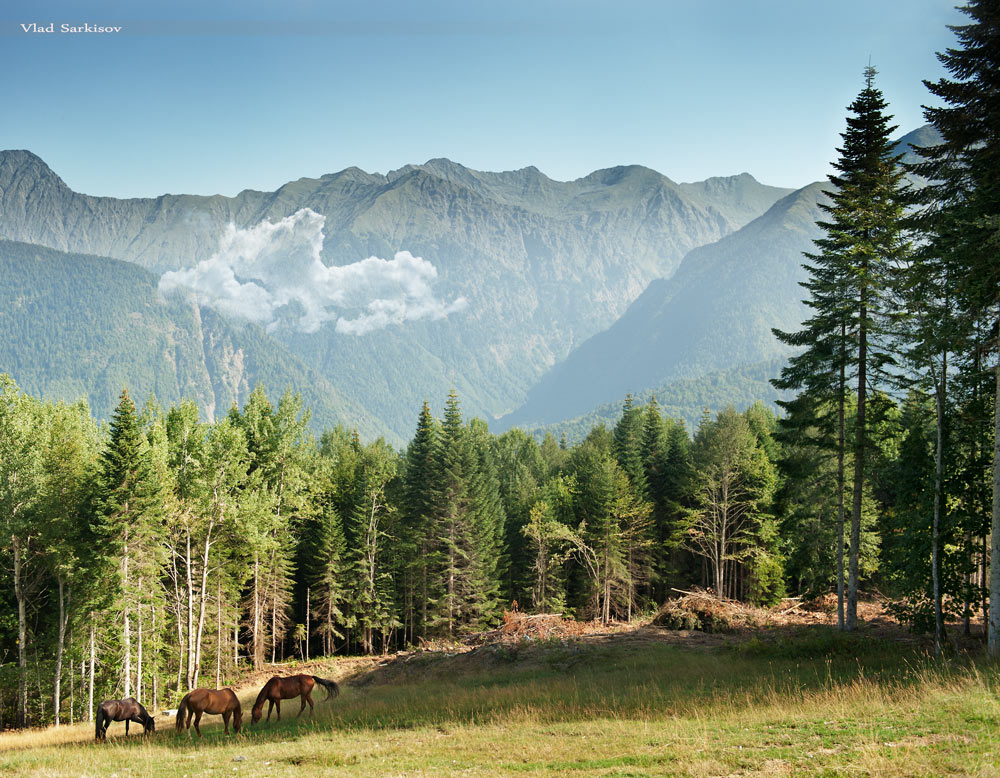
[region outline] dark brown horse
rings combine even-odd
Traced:
[[[95,739],[100,740],[106,740],[106,735],[109,724],[113,721],[125,721],[126,737],[128,734],[130,722],[135,722],[143,725],[145,735],[155,731],[155,720],[136,699],[131,697],[125,699],[104,701],[99,705],[96,718],[96,724]]]
[[[261,718],[265,701],[270,703],[268,710],[268,722],[273,709],[277,706],[277,717],[280,722],[280,700],[301,697],[300,717],[308,701],[311,716],[315,707],[310,694],[317,683],[326,689],[327,694],[323,701],[329,700],[330,696],[339,694],[339,686],[335,681],[309,675],[296,675],[287,677],[274,676],[267,682],[258,695],[253,707],[251,723],[257,723]]]
[[[229,721],[232,716],[234,725],[234,732],[239,733],[242,723],[242,707],[235,693],[229,688],[218,690],[199,688],[188,693],[181,701],[176,716],[176,728],[178,732],[190,728],[192,717],[198,737],[202,736],[199,725],[203,714],[222,714],[225,726],[225,733],[229,735]]]

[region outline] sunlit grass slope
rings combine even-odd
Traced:
[[[1,775],[185,776],[492,775],[870,775],[875,776],[1000,775],[1000,671],[963,662],[933,663],[918,653],[886,643],[838,640],[820,631],[777,646],[753,642],[742,649],[690,650],[643,639],[520,648],[490,647],[462,655],[413,654],[344,689],[341,697],[317,705],[315,718],[294,719],[299,702],[286,701],[282,721],[246,727],[240,736],[226,737],[214,716],[202,739],[175,734],[170,721],[161,717],[154,738],[124,737],[122,725],[114,724],[108,744],[93,745],[91,728],[82,726],[0,737]],[[247,723],[252,691],[244,695]]]

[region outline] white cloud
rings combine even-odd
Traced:
[[[180,288],[191,288],[202,301],[224,313],[249,319],[272,329],[285,322],[307,333],[316,332],[325,322],[335,322],[336,332],[357,335],[419,319],[440,319],[467,308],[467,300],[461,296],[448,304],[434,296],[432,287],[438,272],[432,263],[403,250],[389,260],[372,257],[347,265],[328,267],[319,259],[323,243],[324,217],[306,207],[275,223],[265,221],[245,230],[229,224],[214,255],[191,268],[164,273],[158,285],[165,294]]]

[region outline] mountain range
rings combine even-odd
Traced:
[[[302,393],[317,429],[340,422],[400,444],[408,440],[423,400],[438,408],[451,388],[458,390],[465,414],[484,416],[498,429],[516,425],[533,427],[611,417],[627,391],[657,401],[692,424],[705,406],[775,397],[765,380],[789,353],[771,336],[771,327],[795,330],[804,316],[802,254],[817,236],[824,185],[813,184],[796,191],[762,184],[746,174],[681,184],[641,165],[609,168],[570,182],[554,181],[533,167],[498,173],[477,171],[442,158],[380,174],[353,169],[290,182],[274,192],[243,191],[234,197],[177,195],[137,199],[97,197],[73,192],[36,154],[9,150],[0,154],[0,322],[7,336],[0,350],[0,367],[37,395],[70,400],[85,395],[98,415],[107,417],[123,383],[140,399],[154,391],[163,404],[191,396],[210,420],[243,399],[258,380],[274,395],[289,387]],[[923,127],[900,140],[900,151],[935,141]],[[394,282],[410,297],[392,300]]]
[[[387,259],[404,250],[433,263],[435,293],[446,299],[465,298],[466,308],[443,319],[410,321],[358,336],[338,333],[328,325],[313,333],[280,324],[262,333],[268,348],[294,356],[327,381],[348,406],[364,408],[379,432],[398,442],[408,438],[423,399],[439,404],[452,386],[457,389],[467,413],[496,418],[520,406],[530,386],[576,346],[614,322],[653,279],[671,275],[689,249],[718,240],[762,213],[789,190],[762,185],[747,174],[681,185],[648,168],[631,166],[600,170],[573,182],[557,182],[533,168],[503,173],[479,172],[442,159],[380,175],[352,168],[330,175],[291,182],[274,192],[244,191],[235,197],[168,195],[153,199],[116,199],[75,193],[38,157],[26,151],[0,152],[0,239],[130,262],[155,275],[192,268],[215,255],[229,225],[245,230],[310,209],[323,217],[322,263],[343,268],[373,255]],[[229,401],[222,396],[198,400],[208,417]],[[53,375],[42,390],[63,397],[66,377]],[[104,403],[92,397],[96,412],[107,413]],[[138,378],[137,395],[147,391],[146,380]],[[205,364],[209,376],[225,366]]]

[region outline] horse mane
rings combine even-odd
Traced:
[[[262,710],[268,692],[275,680],[273,677],[272,679],[268,680],[261,689],[253,705],[252,711]]]

